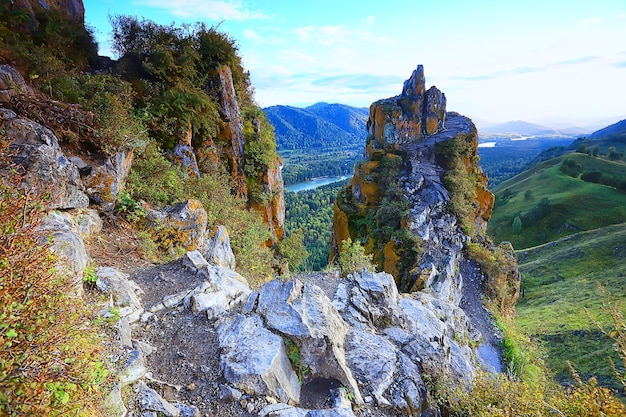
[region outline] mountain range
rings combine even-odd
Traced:
[[[361,149],[364,145],[366,133],[366,124],[370,111],[366,108],[359,108],[341,104],[332,104],[322,102],[303,108],[281,105],[272,106],[264,109],[270,122],[274,127],[278,151],[296,149],[310,149],[327,150],[333,148],[352,148],[357,147]]]

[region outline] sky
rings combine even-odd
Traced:
[[[120,0],[84,0],[87,24],[94,29],[102,55],[114,56],[109,47],[111,27],[108,16],[120,14],[141,17],[162,24],[203,22],[229,34],[236,41],[245,69],[250,71],[256,102],[263,107],[282,104],[303,107],[322,101],[367,108],[373,101],[401,94],[403,83],[420,63],[424,66],[427,88],[435,84],[447,97],[447,109],[469,116],[478,124],[523,120],[556,128],[575,126],[604,126],[626,117],[626,0],[517,0],[427,0]]]

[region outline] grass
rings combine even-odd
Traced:
[[[545,161],[504,182],[492,190],[496,196],[496,204],[487,231],[495,242],[510,241],[516,249],[529,248],[579,232],[618,223],[626,222],[626,194],[608,186],[586,182],[578,178],[573,178],[560,172],[559,167],[564,158],[574,158],[584,166],[585,171],[598,170],[609,175],[626,177],[626,164],[620,161],[616,162],[575,153]],[[514,233],[512,223],[516,216],[523,218],[545,198],[550,200],[550,212],[531,225],[523,220],[521,233]],[[531,195],[527,196],[529,190]]]
[[[621,363],[613,347],[612,341],[602,334],[592,322],[588,314],[603,324],[608,324],[608,317],[602,315],[600,311],[604,298],[598,287],[598,283],[608,289],[615,300],[626,300],[626,224],[617,224],[579,233],[542,245],[517,252],[522,280],[522,295],[517,305],[517,323],[523,331],[538,341],[547,352],[546,363],[561,383],[573,382],[567,366],[569,360],[584,379],[595,374],[601,384],[617,389],[622,387],[615,377],[608,358],[612,358],[615,363]]]

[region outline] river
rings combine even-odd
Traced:
[[[294,184],[286,187],[286,191],[291,192],[297,193],[301,191],[311,190],[316,188],[336,182],[343,181],[352,177],[344,175],[345,176],[333,177],[327,177],[315,178],[307,181]]]

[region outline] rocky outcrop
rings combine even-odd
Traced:
[[[446,96],[433,85],[427,92],[423,68],[420,64],[408,80],[404,84],[402,94],[398,96],[373,103],[370,107],[370,115],[367,123],[368,135],[366,150],[370,157],[378,150],[398,149],[403,145],[443,130],[445,125],[446,109]]]
[[[236,265],[235,257],[230,244],[230,238],[227,230],[225,226],[219,226],[207,239],[204,252],[204,257],[213,265],[222,267],[234,270]]]
[[[207,223],[208,219],[207,214],[201,202],[194,199],[189,200],[167,207],[162,211],[148,209],[146,217],[146,227],[151,232],[157,243],[161,248],[173,254],[180,250],[189,251],[204,248],[207,238]]]
[[[91,203],[99,205],[102,210],[107,211],[113,210],[116,201],[119,193],[123,190],[132,165],[133,155],[133,150],[121,151],[110,156],[106,155],[102,155],[98,158],[93,158],[87,162],[82,158],[78,156],[70,156],[69,159],[73,161],[79,169],[82,181],[85,186],[85,191],[89,198]]]
[[[12,163],[21,167],[20,170],[24,175],[22,182],[22,186],[29,189],[38,189],[46,192],[49,197],[45,202],[46,208],[55,209],[83,208],[88,206],[89,200],[85,193],[78,169],[62,152],[55,134],[49,129],[31,120],[19,117],[11,110],[1,109],[0,113],[2,117],[2,127],[5,133],[4,139],[14,155],[11,159]]]
[[[284,186],[282,175],[282,161],[278,159],[274,161],[274,165],[268,168],[262,175],[261,184],[263,184],[263,193],[269,197],[268,201],[260,204],[253,201],[250,207],[261,213],[264,221],[269,227],[272,233],[272,242],[279,242],[284,236],[285,209]]]
[[[235,193],[240,197],[247,197],[247,185],[245,179],[246,178],[244,170],[245,162],[245,155],[244,151],[245,141],[243,129],[243,121],[233,82],[231,69],[227,65],[223,65],[218,68],[217,75],[219,85],[218,94],[220,105],[220,113],[225,124],[219,132],[219,140],[227,144],[226,149],[231,176],[234,184]]]
[[[0,65],[0,103],[9,103],[12,98],[20,94],[28,95],[32,95],[33,91],[31,87],[27,85],[21,73],[11,66],[7,65]]]
[[[220,115],[222,122],[216,138],[208,137],[203,140],[200,146],[195,149],[197,156],[197,163],[201,172],[205,169],[208,173],[219,161],[227,167],[233,184],[233,193],[237,196],[248,200],[251,208],[260,213],[273,234],[269,245],[280,241],[284,235],[284,223],[285,209],[282,172],[282,162],[278,154],[273,161],[267,161],[257,173],[246,172],[246,158],[245,151],[246,141],[244,133],[244,122],[240,106],[233,82],[231,69],[226,65],[221,65],[216,72],[214,90],[220,104]],[[252,126],[255,135],[261,135],[261,123],[257,120],[252,120]],[[254,186],[249,188],[249,183]]]
[[[296,369],[306,388],[308,383],[323,380],[336,380],[349,389],[356,403],[363,404],[374,401],[380,407],[389,408],[402,415],[421,416],[433,410],[421,373],[452,381],[469,381],[480,367],[478,353],[472,348],[480,336],[471,325],[462,309],[427,293],[399,294],[392,276],[385,273],[363,272],[347,276],[347,281],[340,283],[332,300],[316,285],[293,280],[288,282],[272,281],[250,296],[241,314],[226,316],[218,322],[218,337],[224,352],[221,356],[221,365],[229,382],[248,394],[273,396],[283,402],[292,401],[296,404],[304,399],[297,397],[300,389],[292,369]],[[267,408],[266,415],[309,415],[295,407],[275,405]],[[290,346],[291,365],[284,351],[284,345]],[[345,415],[340,411],[329,411],[330,415]]]
[[[464,176],[472,179],[474,200],[469,202],[472,212],[468,214],[479,233],[484,233],[493,205],[493,196],[486,188],[486,178],[477,163],[477,131],[470,119],[455,113],[446,113],[446,99],[444,94],[434,87],[426,90],[423,67],[419,65],[404,85],[402,95],[378,101],[371,105],[366,150],[369,159],[356,167],[351,186],[339,194],[335,204],[331,259],[339,256],[341,241],[348,238],[365,240],[365,246],[381,269],[394,275],[401,291],[415,291],[428,288],[443,299],[447,299],[458,305],[462,289],[462,278],[458,270],[464,246],[471,238],[455,214],[449,209],[455,204],[456,190],[451,190],[447,175],[453,168],[465,170]]]

